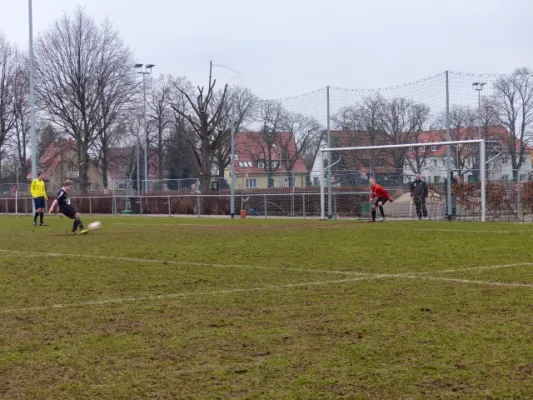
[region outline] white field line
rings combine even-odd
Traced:
[[[131,302],[135,302],[159,300],[172,299],[188,297],[197,297],[211,295],[218,295],[242,293],[275,290],[287,288],[293,288],[325,285],[346,283],[365,280],[380,279],[400,276],[396,274],[375,274],[377,275],[352,278],[335,280],[319,281],[315,281],[299,283],[249,288],[241,288],[200,292],[195,292],[177,293],[153,296],[132,297],[100,300],[63,304],[57,304],[46,306],[25,307],[9,309],[0,309],[0,313],[14,313],[34,311],[41,311],[57,309],[72,308],[87,306],[101,306],[111,304],[117,304]]]
[[[112,222],[106,224],[112,225],[135,226],[142,226],[165,227],[183,227],[181,226],[188,227],[218,227],[225,228],[229,225],[217,224],[206,224],[200,223],[196,224],[188,223],[163,223],[165,224],[157,223],[128,223]]]
[[[476,230],[456,229],[434,228],[390,228],[390,230],[415,231],[443,232],[462,233],[473,233],[496,234],[512,234],[529,233],[533,233],[533,230]],[[209,224],[204,224],[178,223],[174,224],[170,223],[166,224],[146,223],[129,223],[113,222],[109,225],[137,226],[147,226],[162,227],[160,226],[179,227],[225,227],[225,225]]]
[[[421,280],[425,280],[444,281],[457,283],[472,284],[492,286],[509,287],[518,287],[533,288],[533,284],[518,283],[510,282],[496,282],[486,281],[474,280],[455,278],[448,278],[428,276],[404,275],[402,276],[398,276],[398,278],[411,279]]]
[[[271,267],[255,265],[229,264],[205,263],[186,261],[162,260],[138,258],[120,257],[93,255],[58,253],[48,253],[30,252],[10,250],[4,250],[0,249],[0,254],[15,254],[21,257],[65,257],[113,261],[117,261],[137,263],[144,263],[165,264],[203,267],[230,268],[256,269],[278,271],[287,271],[303,273],[331,274],[338,275],[361,276],[373,276],[377,274],[360,272],[331,270],[305,269],[287,267]]]
[[[22,256],[37,257],[67,257],[123,261],[142,263],[153,263],[181,265],[189,265],[207,267],[238,268],[267,269],[267,270],[324,273],[358,276],[359,277],[336,280],[319,281],[251,288],[245,288],[204,292],[190,292],[153,296],[133,297],[65,304],[58,304],[47,306],[43,306],[7,309],[0,310],[3,313],[30,311],[38,311],[71,307],[94,306],[118,303],[148,301],[153,300],[178,298],[190,296],[196,296],[252,292],[308,286],[324,285],[351,282],[374,279],[397,278],[450,281],[461,283],[470,283],[497,286],[508,286],[533,287],[533,285],[514,283],[506,283],[470,280],[465,279],[445,278],[428,276],[428,274],[443,273],[453,273],[476,270],[484,270],[519,267],[533,265],[529,262],[488,266],[479,266],[450,270],[412,272],[397,274],[375,274],[344,271],[331,271],[291,268],[283,268],[243,265],[234,265],[156,260],[107,256],[53,253],[26,252],[0,249],[0,254],[16,254]]]
[[[439,229],[431,228],[391,228],[391,230],[414,231],[442,232],[461,233],[470,233],[501,234],[508,234],[529,233],[533,233],[533,230],[481,230],[451,229],[437,228]]]

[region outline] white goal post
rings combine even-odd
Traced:
[[[321,148],[319,153],[320,183],[320,201],[321,219],[326,219],[325,197],[326,195],[326,170],[334,165],[324,166],[325,153],[331,154],[335,152],[374,150],[431,146],[447,146],[446,166],[448,179],[447,184],[446,196],[447,202],[447,210],[450,210],[452,205],[451,192],[451,179],[449,179],[451,170],[451,160],[450,154],[452,145],[471,144],[479,144],[479,178],[481,185],[481,222],[486,222],[486,164],[485,139],[474,139],[472,140],[444,141],[440,142],[411,143],[390,145],[370,146],[341,147]],[[328,204],[328,216],[331,216],[332,212],[329,208],[332,192],[330,180],[327,189],[329,199]],[[327,173],[332,173],[330,169]]]

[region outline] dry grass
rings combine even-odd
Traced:
[[[67,237],[69,221],[49,218],[50,228],[33,228],[28,218],[1,217],[0,226],[0,398],[14,399],[145,398],[357,399],[500,398],[527,399],[533,396],[532,328],[533,280],[531,252],[531,231],[528,225],[406,222],[375,224],[323,221],[102,218],[104,229],[84,237]]]

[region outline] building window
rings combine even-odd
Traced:
[[[446,165],[446,159],[442,159],[442,166],[445,167]]]
[[[256,188],[257,186],[257,179],[255,178],[249,178],[251,179],[246,179],[246,188]]]
[[[527,180],[527,176],[528,178],[527,174],[520,174],[519,181],[522,182],[526,182]]]
[[[434,152],[436,152],[438,150],[438,146],[436,145],[432,145],[431,147],[431,151]]]
[[[509,175],[502,175],[502,180],[507,181],[509,180]]]
[[[414,152],[414,148],[415,147],[412,146],[408,147],[408,152],[414,153],[412,152]]]
[[[502,159],[502,165],[508,165],[509,159],[507,156],[503,156]]]
[[[433,162],[433,164],[436,168],[437,166],[437,160],[435,159],[433,161],[432,159]]]
[[[257,166],[257,168],[264,168],[265,166],[265,165],[264,161],[258,161]]]
[[[421,148],[422,152],[426,152],[426,147],[428,146],[423,145],[425,146],[421,146]]]

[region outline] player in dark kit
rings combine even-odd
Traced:
[[[376,218],[376,208],[379,207],[383,222],[385,220],[385,216],[383,206],[387,201],[393,202],[393,200],[388,193],[383,187],[376,183],[375,179],[371,178],[370,181],[371,189],[371,193],[370,202],[376,199],[375,203],[372,206],[372,219],[368,222],[375,222]]]
[[[58,191],[56,200],[55,200],[50,208],[49,213],[53,213],[57,205],[61,213],[69,218],[74,220],[72,231],[73,234],[76,234],[79,227],[80,231],[80,234],[87,234],[88,230],[85,229],[81,220],[81,214],[76,211],[72,206],[67,192],[72,189],[73,183],[70,179],[64,182],[63,187]]]

